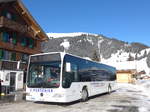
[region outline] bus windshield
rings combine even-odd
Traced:
[[[27,85],[28,87],[39,88],[58,88],[60,84],[60,74],[61,62],[58,58],[58,60],[53,60],[53,56],[49,55],[50,59],[48,60],[42,58],[38,58],[38,59],[42,59],[40,60],[32,59],[37,57],[35,56],[32,58],[31,56],[30,62],[31,60],[28,71],[28,76]]]

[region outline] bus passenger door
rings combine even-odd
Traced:
[[[71,88],[69,90],[70,92],[70,96],[80,96],[80,90],[79,89],[81,88],[80,83],[77,82],[79,82],[78,67],[76,64],[72,63],[69,62],[69,64],[67,61],[66,66],[66,70],[65,74],[66,82],[71,82],[69,84],[65,84],[70,86],[67,86]]]

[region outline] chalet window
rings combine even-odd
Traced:
[[[6,50],[0,49],[0,60],[9,60],[16,61],[16,53],[15,52],[11,52]]]
[[[13,15],[12,18],[12,20],[16,21],[17,16],[15,15]]]
[[[2,41],[5,42],[9,42],[10,40],[10,36],[7,32],[3,32],[2,37],[3,38]]]
[[[3,16],[9,19],[12,19],[12,14],[9,12],[5,10],[2,11],[2,16]]]
[[[6,15],[6,16],[8,19],[12,19],[12,17],[11,13],[7,12]]]
[[[34,40],[30,38],[29,39],[29,48],[34,48]]]
[[[28,61],[29,55],[27,54],[22,54],[22,61]]]
[[[10,12],[6,10],[3,10],[2,12],[2,16],[6,17],[7,18],[12,20],[16,20],[16,15],[15,15]]]
[[[0,41],[7,42],[9,42],[15,45],[17,44],[17,37],[16,33],[13,33],[11,36],[9,33],[5,32],[0,32]]]
[[[17,43],[17,37],[16,33],[13,33],[12,38],[12,43],[16,45]]]
[[[16,53],[14,52],[12,52],[11,56],[11,60],[14,61],[16,61]]]
[[[27,38],[22,38],[21,43],[21,44],[24,48],[27,44]]]
[[[10,60],[10,52],[5,50],[3,52],[3,59],[6,60]]]
[[[7,13],[7,11],[5,10],[2,11],[2,16],[6,17]]]
[[[25,47],[34,48],[34,40],[31,38],[25,37],[27,38],[22,38],[21,43],[22,46]]]

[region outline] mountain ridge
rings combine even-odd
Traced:
[[[113,59],[113,63],[116,62],[116,63],[130,61],[139,61],[143,59],[147,59],[147,58],[150,54],[150,48],[149,46],[138,42],[134,42],[130,43],[119,40],[115,38],[110,38],[99,34],[85,33],[80,32],[78,33],[72,33],[71,35],[67,33],[66,34],[65,36],[60,34],[60,37],[58,32],[57,37],[48,33],[49,39],[49,41],[47,42],[43,42],[42,45],[42,51],[45,52],[66,52],[71,54],[76,55],[83,57],[87,57],[94,60],[98,60],[107,64],[111,65],[108,61],[108,63],[106,63],[107,61],[105,60],[110,60],[111,63]],[[148,61],[144,61],[147,62],[146,64],[150,62]],[[93,59],[96,57],[98,59]]]

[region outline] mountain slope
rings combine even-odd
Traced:
[[[91,59],[97,60],[101,60],[101,62],[106,63],[110,65],[114,65],[114,63],[124,62],[131,61],[139,61],[145,59],[145,64],[149,51],[149,46],[139,43],[130,43],[118,40],[113,38],[109,38],[102,35],[93,34],[85,33],[78,33],[60,34],[48,33],[49,38],[50,37],[48,42],[46,42],[42,43],[42,46],[43,52],[63,52],[63,51],[76,55],[83,57],[88,57]],[[95,54],[98,59],[93,59],[95,58]]]

